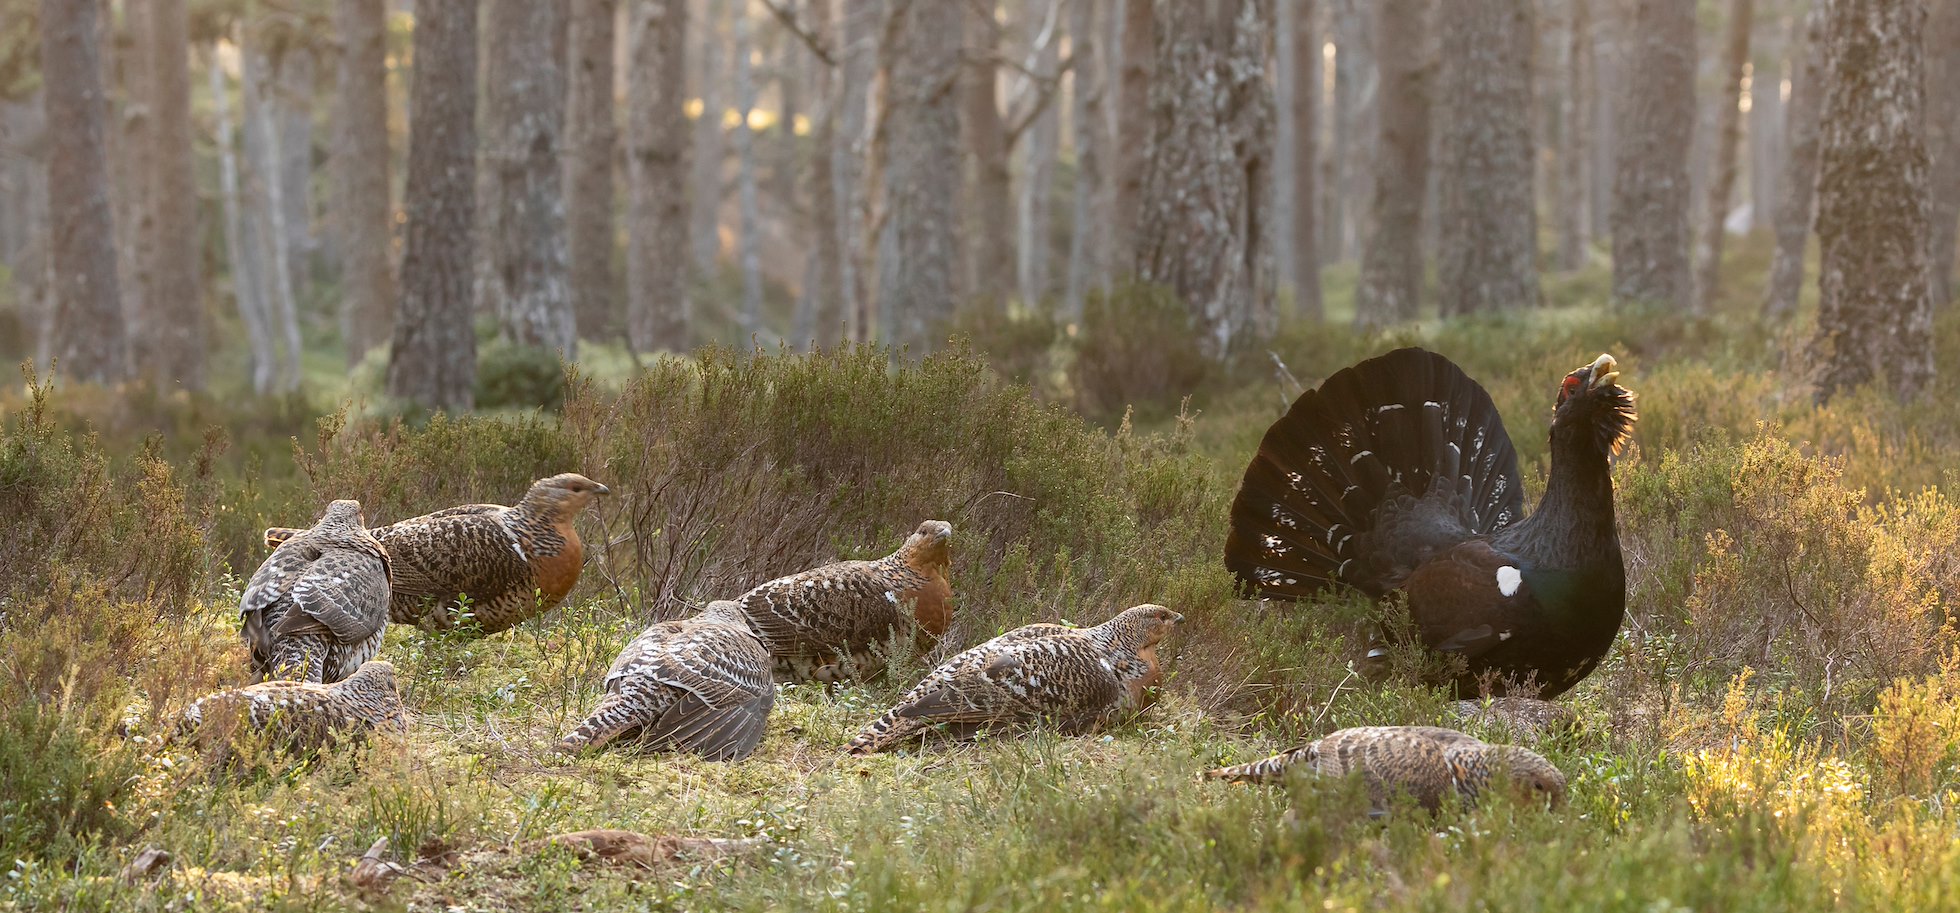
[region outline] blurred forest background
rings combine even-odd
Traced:
[[[1108,345],[1162,364],[1090,366],[1053,383],[1078,397],[1134,397],[1133,384],[1172,388],[1235,355],[1260,357],[1281,327],[1335,322],[1365,328],[1458,314],[1591,300],[1654,306],[1688,320],[1717,310],[1726,295],[1759,314],[1766,327],[1811,319],[1802,290],[1807,239],[1816,236],[1826,281],[1801,367],[1826,392],[1877,378],[1909,397],[1931,376],[1931,311],[1952,296],[1956,220],[1960,219],[1960,8],[1953,0],[8,0],[0,29],[0,356],[55,361],[65,378],[143,381],[163,391],[380,393],[423,408],[551,402],[556,360],[584,361],[590,373],[620,375],[654,352],[686,352],[704,343],[833,347],[844,340],[908,345],[916,354],[961,331],[1018,375],[1066,374],[1084,346]],[[1140,351],[1083,336],[1164,330]],[[1724,257],[1750,261],[1725,282]]]
[[[1632,910],[1946,909],[1960,885],[1960,370],[1954,263],[1960,211],[1960,0],[0,0],[0,356],[34,364],[0,391],[0,858],[0,909],[452,909]],[[1233,494],[1261,435],[1307,385],[1405,343],[1443,352],[1492,394],[1534,498],[1547,472],[1546,418],[1565,372],[1611,351],[1642,415],[1613,471],[1629,610],[1613,655],[1569,697],[1580,729],[1532,743],[1571,778],[1564,810],[1508,804],[1369,822],[1353,782],[1269,792],[1198,783],[1201,768],[1258,757],[1344,726],[1449,723],[1504,741],[1519,734],[1458,718],[1411,674],[1361,683],[1348,667],[1393,607],[1338,593],[1299,604],[1243,600],[1220,560]],[[623,753],[563,760],[547,748],[594,703],[617,649],[648,624],[828,560],[881,556],[926,517],[951,521],[957,611],[942,652],[1031,621],[1096,622],[1145,600],[1182,611],[1160,703],[1099,739],[1037,737],[850,761],[835,750],[939,656],[896,657],[888,680],[847,688],[782,688],[762,750],[739,766]],[[371,524],[520,495],[534,478],[570,469],[613,489],[580,523],[590,563],[564,606],[489,639],[390,625],[385,646],[417,721],[405,736],[236,778],[155,739],[194,696],[245,680],[237,605],[268,526],[304,524],[331,498],[359,498]],[[591,826],[768,839],[767,855],[659,872],[602,874],[528,842]],[[386,836],[394,859],[443,869],[380,900],[342,882],[355,854]],[[119,875],[152,845],[177,861],[153,882]]]

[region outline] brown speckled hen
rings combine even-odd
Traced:
[[[390,593],[390,563],[386,551],[365,527],[358,501],[338,500],[331,503],[317,524],[284,540],[260,566],[249,581],[240,601],[241,632],[250,650],[252,670],[259,679],[278,677],[326,684],[345,678],[378,653],[388,616]]]
[[[877,560],[839,562],[770,581],[754,588],[737,600],[755,632],[770,651],[778,680],[836,682],[857,676],[869,677],[882,669],[874,650],[899,632],[914,628],[920,649],[927,648],[948,629],[952,612],[949,580],[951,525],[941,520],[924,521],[895,553]]]
[[[243,726],[264,734],[273,742],[297,749],[317,749],[338,739],[357,738],[372,730],[404,731],[407,719],[393,666],[384,660],[366,661],[353,675],[329,685],[279,680],[214,693],[196,701],[183,711],[178,721],[178,734],[203,742],[226,738]]]
[[[439,629],[459,626],[465,596],[470,619],[483,634],[500,632],[555,608],[580,580],[585,551],[573,522],[595,496],[610,493],[607,487],[573,472],[537,480],[516,506],[480,504],[454,507],[376,528],[371,532],[387,548],[394,565],[394,595],[389,612],[393,622],[414,625],[428,621]],[[276,546],[296,531],[273,527],[264,533],[268,546]]]
[[[1275,783],[1295,774],[1334,777],[1358,775],[1366,782],[1371,801],[1371,816],[1385,814],[1393,794],[1406,793],[1424,808],[1434,812],[1452,791],[1468,802],[1475,802],[1498,775],[1508,777],[1511,784],[1525,794],[1547,798],[1554,806],[1563,800],[1566,779],[1556,767],[1537,753],[1514,746],[1489,744],[1461,732],[1440,727],[1388,726],[1343,729],[1296,749],[1255,762],[1206,771],[1206,778],[1248,783]]]
[[[1101,625],[1081,630],[1053,624],[1035,624],[1011,631],[953,657],[908,691],[893,708],[865,728],[848,746],[853,755],[886,751],[936,726],[954,738],[967,738],[989,728],[1048,720],[1070,734],[1092,731],[1120,712],[1142,710],[1163,674],[1156,647],[1183,616],[1162,606],[1146,604],[1128,609]]]
[[[558,743],[561,751],[576,751],[630,739],[650,749],[688,751],[712,761],[743,760],[759,746],[774,699],[770,656],[750,628],[737,602],[720,600],[690,619],[653,624],[626,646],[615,661],[604,682],[606,693],[592,713]]]

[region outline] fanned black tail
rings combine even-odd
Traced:
[[[1234,500],[1225,560],[1249,592],[1276,598],[1299,598],[1340,582],[1378,596],[1395,586],[1413,562],[1442,541],[1493,531],[1523,517],[1516,455],[1489,394],[1446,358],[1418,348],[1403,348],[1343,369],[1300,397],[1264,437]],[[1376,534],[1389,519],[1395,530]]]

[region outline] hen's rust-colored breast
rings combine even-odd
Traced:
[[[935,639],[944,635],[950,625],[952,614],[952,591],[949,582],[942,570],[930,575],[924,584],[901,596],[915,601],[914,615],[920,629]]]
[[[1153,690],[1162,680],[1163,674],[1156,646],[1152,645],[1137,652],[1137,657],[1148,667],[1148,673],[1127,684],[1131,706],[1139,710],[1145,708],[1153,701],[1155,694]]]
[[[583,551],[582,544],[575,530],[567,524],[558,530],[566,538],[566,546],[553,555],[533,557],[530,562],[536,584],[541,592],[545,606],[555,606],[576,586],[581,574],[583,562]]]

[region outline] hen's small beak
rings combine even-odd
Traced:
[[[1617,361],[1609,354],[1602,354],[1590,365],[1590,376],[1589,389],[1595,390],[1614,383],[1619,375],[1617,367]]]
[[[594,483],[593,493],[600,495],[606,495],[610,494],[610,490],[608,486],[598,483]]]

